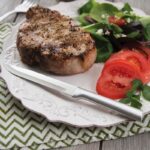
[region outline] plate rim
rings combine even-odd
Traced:
[[[85,125],[71,123],[71,122],[66,121],[58,119],[59,120],[55,119],[51,119],[46,115],[42,113],[29,108],[25,103],[26,100],[23,100],[26,98],[20,98],[19,95],[16,95],[13,90],[12,91],[9,83],[6,82],[8,82],[6,77],[5,76],[3,72],[3,69],[6,70],[2,64],[2,61],[0,61],[1,65],[2,71],[0,74],[0,78],[1,77],[4,79],[7,86],[11,94],[18,100],[20,100],[24,107],[33,112],[41,115],[45,117],[48,121],[52,122],[63,123],[77,127],[94,127],[92,126],[97,127],[108,127],[117,125],[123,123],[130,121],[126,119],[125,119],[119,122],[106,125],[100,125],[93,123],[89,123]],[[48,8],[54,8],[58,6],[58,5],[67,4],[69,3],[67,2],[61,2],[51,7]],[[2,58],[4,53],[3,54],[3,50],[0,56],[0,58]],[[15,26],[15,27],[19,25],[22,21],[20,22],[18,22]],[[119,3],[123,4],[124,3],[118,2],[114,4],[121,4]],[[69,2],[71,5],[71,3],[75,3],[74,1],[73,2]],[[7,41],[7,37],[4,41],[5,42]],[[138,9],[139,10],[143,12],[142,10]],[[80,1],[78,0],[75,2]],[[9,34],[8,36],[10,36]]]

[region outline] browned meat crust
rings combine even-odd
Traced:
[[[84,32],[81,28],[75,25],[72,19],[66,16],[60,14],[59,12],[50,10],[50,9],[39,7],[41,6],[36,6],[29,9],[26,15],[26,20],[20,27],[17,38],[17,46],[23,62],[29,65],[38,65],[44,70],[58,74],[66,75],[70,74],[74,74],[78,73],[83,72],[90,68],[95,61],[96,55],[96,49],[94,45],[94,42],[91,37],[89,33]]]

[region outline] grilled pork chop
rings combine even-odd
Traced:
[[[89,33],[84,32],[81,28],[75,25],[72,19],[66,16],[60,14],[59,12],[50,10],[50,9],[39,7],[41,6],[36,6],[31,8],[27,12],[26,17],[26,21],[20,26],[17,38],[17,47],[19,51],[21,58],[24,63],[32,66],[37,65],[43,69],[47,71],[52,72],[56,74],[67,75],[75,74],[83,72],[87,70],[92,66],[95,61],[96,57],[96,49],[93,41]]]

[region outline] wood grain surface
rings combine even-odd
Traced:
[[[100,148],[100,142],[96,142],[96,143],[87,144],[83,145],[73,146],[68,148],[64,148],[54,149],[52,150],[103,150],[101,149]]]
[[[112,140],[103,142],[102,149],[103,150],[150,150],[150,142],[149,144],[150,135],[149,133],[145,133],[145,134],[138,135],[133,137],[122,138],[117,140]]]
[[[117,140],[113,140],[100,142],[83,145],[74,146],[66,148],[60,148],[55,150],[150,150],[150,143],[149,141],[150,137],[150,133],[146,133],[144,134],[143,134],[131,137],[119,139]],[[1,0],[0,7],[0,16],[8,11],[9,11],[15,8],[18,4],[22,2],[22,0]],[[132,6],[140,8],[147,12],[149,14],[150,14],[150,10],[149,3],[150,5],[150,0],[122,0],[124,2],[129,2]],[[43,6],[48,6],[56,4],[60,0],[39,0],[39,4]],[[16,14],[12,16],[6,19],[8,20],[5,21],[15,21],[16,23],[23,19],[24,17],[25,16],[20,14],[18,15]],[[116,0],[116,1],[120,1],[121,0]],[[68,1],[70,0],[65,0]]]

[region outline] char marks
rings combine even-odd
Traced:
[[[39,6],[36,6],[29,9],[26,15],[27,20],[21,25],[18,33],[17,44],[21,57],[23,62],[29,65],[33,65],[37,64],[37,65],[43,62],[43,59],[47,59],[46,60],[50,59],[54,61],[69,59],[72,57],[77,57],[82,58],[79,56],[87,55],[88,51],[95,49],[94,42],[89,33],[84,32],[80,27],[76,26],[73,20],[69,17],[62,15],[57,11],[53,11],[47,8],[43,8]]]

